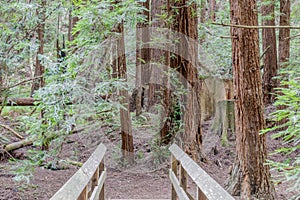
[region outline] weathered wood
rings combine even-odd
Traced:
[[[38,101],[33,98],[11,98],[4,100],[5,99],[1,98],[0,101],[1,106],[4,103],[4,106],[36,106],[36,104]],[[5,103],[3,102],[5,101]]]
[[[104,184],[104,182],[102,186],[101,188],[102,188],[99,195],[99,200],[104,200],[104,195],[105,197],[104,192],[104,186],[105,188]],[[99,167],[99,170],[100,174],[104,173],[105,171],[104,163],[102,161]]]
[[[180,187],[180,184],[176,176],[172,170],[170,170],[169,173],[169,177],[171,181],[172,185],[173,186],[175,190],[179,200],[189,200],[189,198],[182,187]]]
[[[17,132],[8,126],[3,124],[0,124],[0,126],[8,130],[14,134],[14,135],[20,139],[24,139],[24,137],[22,136]]]
[[[177,175],[177,166],[178,162],[177,161],[173,155],[171,155],[171,169],[175,175],[176,177]],[[177,198],[176,190],[175,189],[172,183],[172,187],[171,200],[176,200]]]
[[[90,198],[90,200],[102,200],[101,197],[101,192],[104,185],[104,182],[106,178],[106,171],[103,171],[101,174],[101,175],[97,183],[96,187],[95,187],[93,192]]]
[[[83,165],[65,184],[60,190],[56,192],[56,194],[50,199],[53,200],[74,200],[79,198],[83,199],[88,198],[88,185],[92,179],[97,169],[101,167],[102,163],[101,162],[103,159],[106,149],[106,147],[102,144],[100,144],[90,157]]]
[[[201,188],[197,188],[197,198],[195,199],[200,200],[207,200],[207,198],[206,197],[200,189]]]
[[[174,144],[169,148],[172,154],[180,163],[184,169],[191,178],[196,184],[198,188],[202,191],[204,196],[206,196],[208,200],[221,200],[225,199],[228,200],[234,200],[234,198],[223,188],[212,178],[199,166],[186,154],[175,144]]]
[[[22,140],[14,143],[9,144],[4,147],[5,151],[7,151],[7,152],[15,150],[23,147],[28,146],[33,144],[33,141],[29,139],[24,139],[26,140]]]
[[[186,193],[187,187],[187,174],[185,170],[182,166],[181,164],[180,169],[180,178],[179,182],[180,180],[180,185],[184,190]]]

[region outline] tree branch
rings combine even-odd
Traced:
[[[3,124],[0,124],[0,126],[8,130],[14,134],[14,135],[20,139],[24,139],[24,137],[22,136],[14,130],[8,126]]]
[[[43,75],[41,76],[34,77],[27,79],[26,79],[20,82],[10,86],[8,86],[4,88],[0,88],[0,92],[10,89],[25,83],[38,79],[43,77]]]
[[[211,24],[216,25],[228,27],[242,28],[251,29],[275,29],[273,28],[278,29],[284,28],[295,29],[300,29],[300,26],[255,26],[239,25],[230,24],[218,23],[214,22]]]

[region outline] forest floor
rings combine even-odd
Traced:
[[[70,158],[84,163],[99,144],[104,143],[107,147],[107,152],[105,156],[105,163],[107,170],[107,178],[105,184],[105,193],[106,199],[170,199],[171,193],[171,184],[168,178],[169,158],[168,151],[157,148],[153,142],[155,136],[151,132],[147,126],[136,128],[134,132],[134,140],[136,159],[136,165],[129,167],[120,162],[120,137],[118,132],[114,131],[110,131],[110,127],[101,127],[101,121],[89,127],[89,129],[79,133],[68,136],[67,140],[63,146],[63,150],[60,156],[61,159]],[[26,155],[26,150],[33,147],[27,147],[14,151],[11,155],[7,155],[0,160],[0,199],[11,200],[18,200],[49,199],[79,168],[70,164],[66,169],[60,170],[51,170],[40,167],[36,167],[29,184],[13,181],[14,175],[11,170],[15,163],[8,162],[8,158],[12,156],[19,159],[23,159]],[[218,136],[210,132],[211,121],[206,121],[203,126],[204,142],[204,151],[209,162],[200,164],[217,182],[224,186],[229,175],[230,169],[235,157],[234,141],[230,141],[229,147],[223,147]],[[277,199],[285,200],[290,199],[293,194],[288,191],[285,182],[275,187],[278,195]],[[267,143],[269,150],[273,150],[280,145],[280,141],[272,140],[268,137]],[[195,195],[195,186],[191,183],[188,187],[192,195]]]

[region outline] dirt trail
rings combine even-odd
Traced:
[[[171,184],[166,175],[164,176],[158,175],[154,173],[137,173],[130,171],[117,171],[113,169],[108,169],[108,174],[105,187],[106,193],[106,199],[170,199],[171,195]]]

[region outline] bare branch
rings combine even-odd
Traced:
[[[228,27],[244,28],[249,29],[275,29],[273,28],[278,29],[286,28],[293,29],[300,29],[300,26],[255,26],[239,25],[230,24],[218,23],[214,22],[211,24],[216,25],[218,25]]]
[[[17,132],[8,126],[3,124],[0,124],[0,126],[8,130],[14,134],[14,135],[20,139],[24,139],[24,137],[22,136]]]

